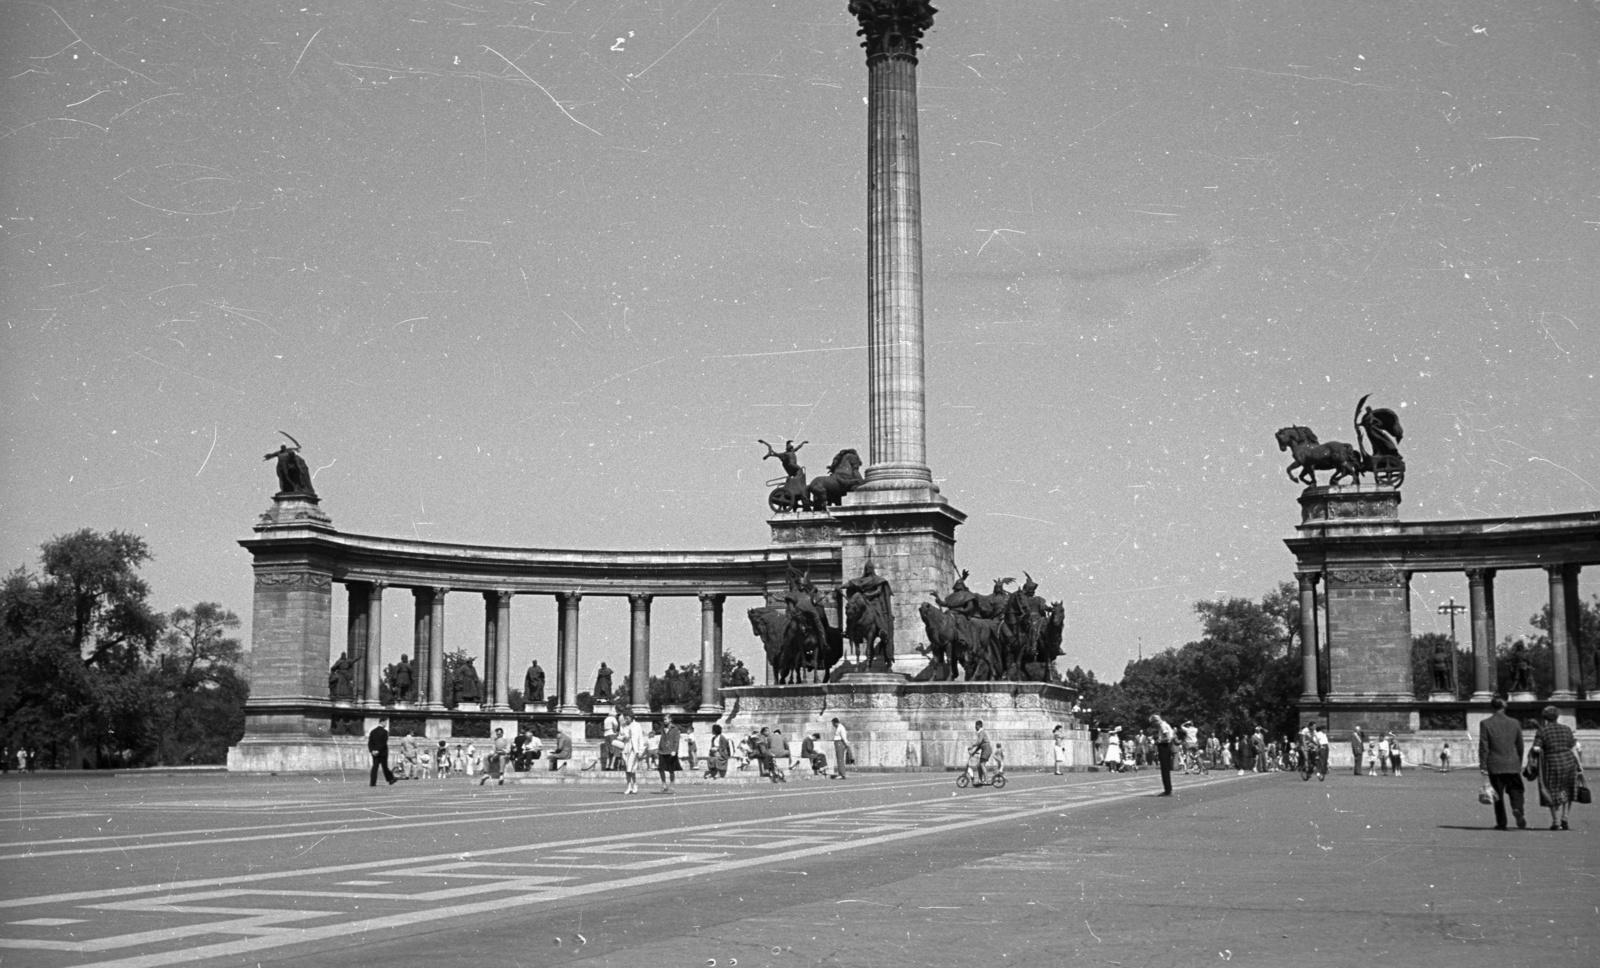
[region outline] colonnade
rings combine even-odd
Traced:
[[[1542,566],[1548,577],[1553,675],[1551,701],[1577,700],[1573,672],[1576,668],[1581,687],[1581,666],[1578,651],[1580,597],[1578,583],[1581,566],[1573,564],[1555,564]],[[1495,581],[1499,568],[1468,568],[1470,624],[1474,658],[1474,702],[1488,702],[1496,693],[1494,648],[1496,644]],[[1302,649],[1302,702],[1316,702],[1319,697],[1318,670],[1319,638],[1317,585],[1323,574],[1319,571],[1297,571]],[[1413,571],[1400,572],[1407,588]]]
[[[382,619],[386,582],[348,581],[347,653],[355,668],[356,701],[378,701],[386,658],[395,659],[404,651],[385,644]],[[444,709],[446,699],[444,678],[445,600],[454,589],[443,586],[411,586],[414,606],[410,651],[419,706]],[[479,590],[485,604],[481,675],[485,708],[492,711],[509,710],[509,693],[515,681],[510,663],[512,597],[520,592],[504,589]],[[558,713],[578,713],[577,697],[582,688],[580,637],[582,590],[554,592],[556,635],[555,693]],[[700,706],[704,711],[721,709],[724,593],[698,592],[701,617]],[[649,712],[652,593],[629,593],[630,621],[629,671],[631,696],[618,698],[638,712]]]

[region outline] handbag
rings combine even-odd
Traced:
[[[1530,757],[1528,763],[1521,772],[1524,780],[1531,782],[1537,781],[1539,776],[1539,754],[1537,750]]]
[[[1493,796],[1491,784],[1486,778],[1482,784],[1478,796],[1478,800],[1481,805],[1489,805],[1493,803]]]
[[[1591,804],[1592,798],[1590,790],[1587,785],[1584,773],[1580,770],[1577,775],[1576,802],[1580,804]]]

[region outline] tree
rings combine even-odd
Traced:
[[[199,602],[193,610],[179,606],[166,617],[166,629],[161,639],[162,654],[166,659],[180,667],[184,677],[197,683],[215,680],[220,669],[234,669],[242,658],[243,653],[241,641],[225,634],[240,627],[240,620],[233,612],[214,602]]]
[[[244,703],[248,696],[248,685],[237,669],[243,654],[241,641],[225,634],[240,627],[239,617],[216,602],[199,602],[192,610],[181,606],[167,615],[157,673],[160,689],[166,700],[153,715],[159,727],[157,758],[163,764],[225,763],[227,748],[237,743],[244,733]]]
[[[1600,685],[1596,653],[1600,646],[1600,593],[1588,601],[1578,600],[1578,621],[1575,628],[1569,628],[1569,634],[1577,638],[1577,667],[1570,669],[1571,682],[1575,688],[1591,690]],[[1544,604],[1538,613],[1529,618],[1529,624],[1539,633],[1529,638],[1530,647],[1541,646],[1548,651],[1550,644],[1551,611],[1549,604]],[[1537,681],[1543,684],[1546,680],[1536,676]],[[1549,674],[1553,676],[1553,665]]]
[[[105,536],[85,528],[68,535],[58,536],[43,545],[41,558],[48,594],[60,598],[70,617],[72,643],[91,666],[126,671],[135,667],[141,658],[153,652],[162,630],[162,618],[148,606],[149,587],[136,573],[136,568],[153,557],[141,537],[116,530]]]

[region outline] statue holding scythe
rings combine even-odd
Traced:
[[[277,459],[276,470],[279,487],[278,496],[301,495],[316,498],[308,466],[299,453],[301,446],[298,441],[286,432],[278,431],[295,446],[281,445],[277,451],[264,455],[264,460]]]

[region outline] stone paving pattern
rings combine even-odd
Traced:
[[[687,787],[677,794],[627,797],[593,784],[470,785],[464,780],[404,782],[390,789],[329,777],[6,777],[0,864],[0,965],[440,965],[736,966],[789,965],[1451,965],[1594,965],[1600,952],[1600,814],[1578,807],[1572,832],[1549,832],[1547,814],[1535,808],[1530,831],[1494,832],[1490,810],[1477,804],[1475,771],[1301,781],[1297,774],[1179,776],[1175,798],[1156,797],[1160,779],[1150,771],[1129,775],[1012,773],[1007,789],[955,789],[952,773],[884,774],[786,784]]]

